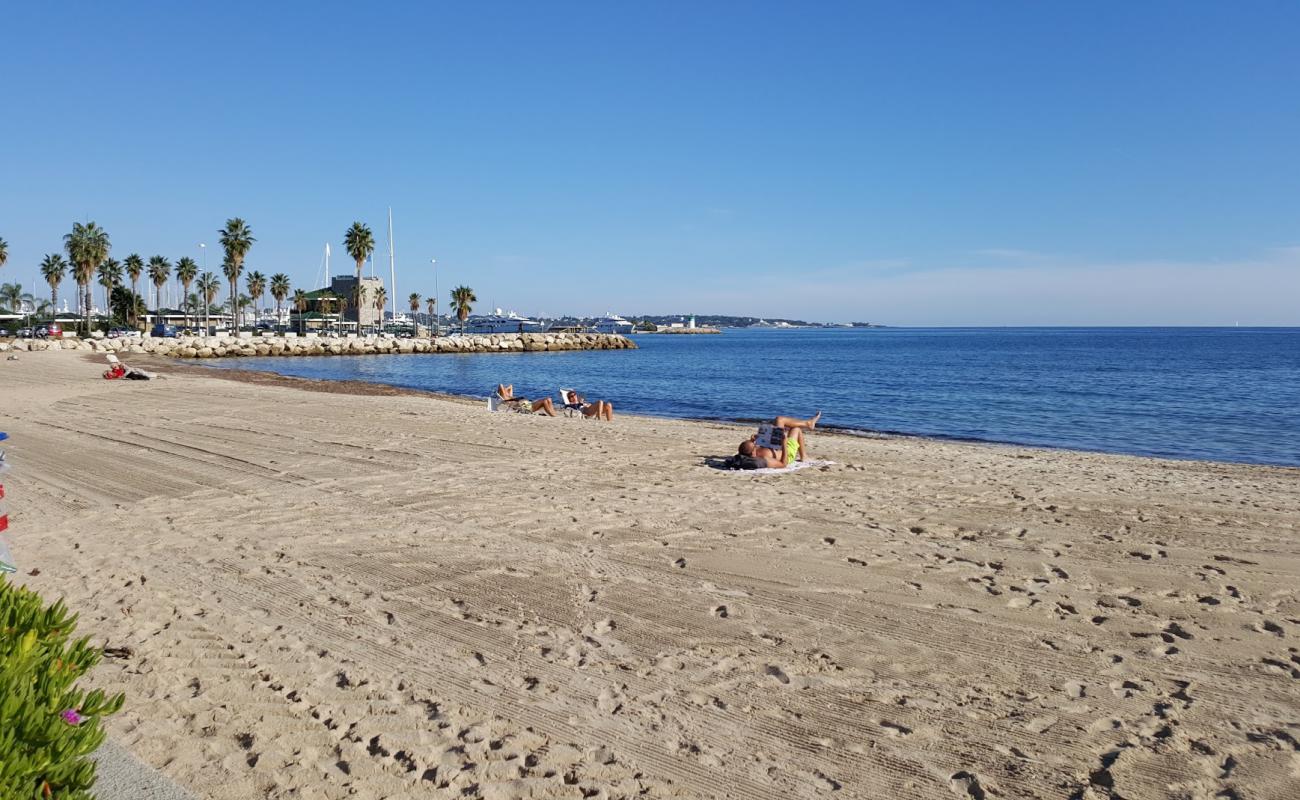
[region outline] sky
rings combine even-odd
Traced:
[[[217,231],[228,217],[244,217],[257,237],[245,270],[288,273],[296,287],[315,287],[328,241],[335,274],[351,271],[341,237],[355,219],[376,230],[378,264],[387,274],[386,210],[393,208],[398,297],[434,292],[434,265],[442,304],[454,284],[473,287],[482,310],[496,306],[535,315],[709,313],[913,325],[1300,325],[1300,3],[1212,2],[657,2],[401,3],[15,3],[5,6],[0,54],[0,234],[10,245],[0,280],[34,288],[42,255],[58,251],[73,221],[94,220],[110,232],[114,255],[193,257],[219,273]]]

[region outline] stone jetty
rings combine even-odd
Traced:
[[[636,349],[636,345],[626,336],[611,334],[559,333],[516,333],[403,339],[385,336],[349,336],[343,337],[301,336],[257,336],[246,334],[235,336],[157,338],[126,337],[107,339],[14,340],[0,343],[0,352],[12,351],[75,350],[120,353],[146,353],[160,356],[187,359],[231,357],[409,354],[426,353],[481,353]]]

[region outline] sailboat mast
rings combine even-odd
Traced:
[[[390,273],[392,312],[393,319],[396,320],[397,316],[397,290],[395,276],[395,249],[393,233],[392,211],[390,206],[388,209],[388,234],[390,265]]]

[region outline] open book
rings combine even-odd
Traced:
[[[756,444],[761,447],[768,448],[775,451],[779,450],[784,447],[786,432],[784,428],[770,424],[763,424],[759,426]]]

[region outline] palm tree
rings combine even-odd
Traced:
[[[89,324],[91,300],[89,289],[89,284],[99,266],[108,258],[112,246],[108,233],[92,221],[84,224],[74,222],[72,231],[64,236],[65,247],[74,270],[74,276],[78,285],[80,294],[79,305],[84,310],[85,330],[89,334]]]
[[[189,305],[190,287],[198,273],[198,265],[191,257],[182,257],[176,262],[175,277],[181,282],[183,290],[182,297],[186,315],[185,323],[188,328]]]
[[[383,326],[383,310],[387,302],[386,290],[384,286],[379,286],[376,291],[373,302],[375,307],[378,312],[378,317],[379,321],[378,326],[382,332]]]
[[[469,316],[472,309],[472,305],[477,299],[471,288],[464,286],[458,286],[451,291],[452,308],[461,323],[462,333],[464,332],[465,323]]]
[[[131,286],[132,294],[138,297],[137,284],[144,271],[144,261],[139,255],[134,253],[127,256],[124,262],[126,274],[131,279]],[[138,304],[132,303],[130,310],[132,313],[132,318],[131,323],[133,327],[138,327],[138,316],[136,312]]]
[[[294,291],[292,301],[298,312],[299,316],[300,329],[299,331],[300,335],[305,333],[303,316],[308,306],[307,292],[301,288]]]
[[[166,258],[160,255],[155,255],[148,261],[148,277],[155,287],[155,310],[158,316],[156,323],[164,322],[161,315],[162,308],[161,289],[171,277],[171,264]]]
[[[351,304],[350,298],[345,297],[336,297],[336,302],[338,309],[337,318],[338,326],[338,330],[341,336],[343,332],[343,324],[346,313]],[[360,333],[360,325],[358,320],[358,325],[357,332]],[[358,310],[358,318],[361,317]]]
[[[58,287],[65,276],[68,263],[58,254],[47,254],[43,259],[40,265],[41,274],[51,288],[52,297],[51,301],[57,312],[57,297]]]
[[[322,316],[322,325],[328,325],[325,317],[331,313],[333,309],[333,305],[336,299],[333,295],[327,295],[318,299],[318,307]]]
[[[255,325],[259,314],[260,303],[265,292],[267,280],[265,276],[259,271],[253,271],[247,276],[246,281],[249,296],[253,303],[252,307]]]
[[[289,277],[283,273],[276,273],[270,277],[269,290],[271,295],[276,302],[276,326],[279,327],[281,316],[281,310],[283,302],[288,295],[291,287]]]
[[[98,272],[100,285],[105,289],[105,316],[111,323],[112,311],[112,297],[113,289],[121,283],[123,272],[121,263],[114,259],[109,258],[101,265]]]
[[[244,260],[255,239],[249,227],[243,219],[235,217],[227,220],[224,228],[219,231],[219,238],[225,252],[223,270],[230,286],[230,300],[235,331],[239,329],[239,314],[237,306],[238,298],[238,279],[242,272]]]
[[[228,259],[222,263],[222,272],[228,284],[236,288],[230,292],[227,302],[231,309],[232,317],[232,326],[234,331],[238,333],[240,326],[240,319],[236,311],[235,306],[238,296],[237,289],[239,276],[241,272],[241,268],[237,267],[233,262]]]
[[[0,305],[2,305],[11,313],[17,312],[20,308],[24,294],[21,285],[17,283],[7,283],[0,285]]]
[[[431,319],[431,337],[436,337],[438,329],[437,324],[438,322],[436,314],[436,309],[437,305],[435,296],[431,296],[427,298],[427,309]]]
[[[375,242],[373,234],[369,227],[359,221],[353,223],[346,232],[344,240],[345,249],[355,262],[357,277],[354,295],[354,305],[358,310],[358,333],[360,333],[360,310],[362,306],[362,286],[361,281],[364,264],[375,248]]]
[[[0,267],[3,267],[7,262],[8,252],[8,243],[2,238],[0,238]]]
[[[213,272],[203,272],[198,278],[196,286],[203,300],[204,318],[204,336],[208,336],[211,306],[216,298],[221,286],[220,281]]]
[[[0,285],[0,305],[6,306],[11,313],[22,313],[26,319],[30,314],[27,304],[36,305],[35,298],[29,293],[23,291],[21,285],[17,283]],[[24,319],[24,325],[29,321]]]
[[[417,315],[419,311],[421,300],[421,296],[417,293],[411,293],[408,297],[408,302],[410,310],[412,314],[412,319],[413,335],[418,333],[418,326],[415,315]]]

